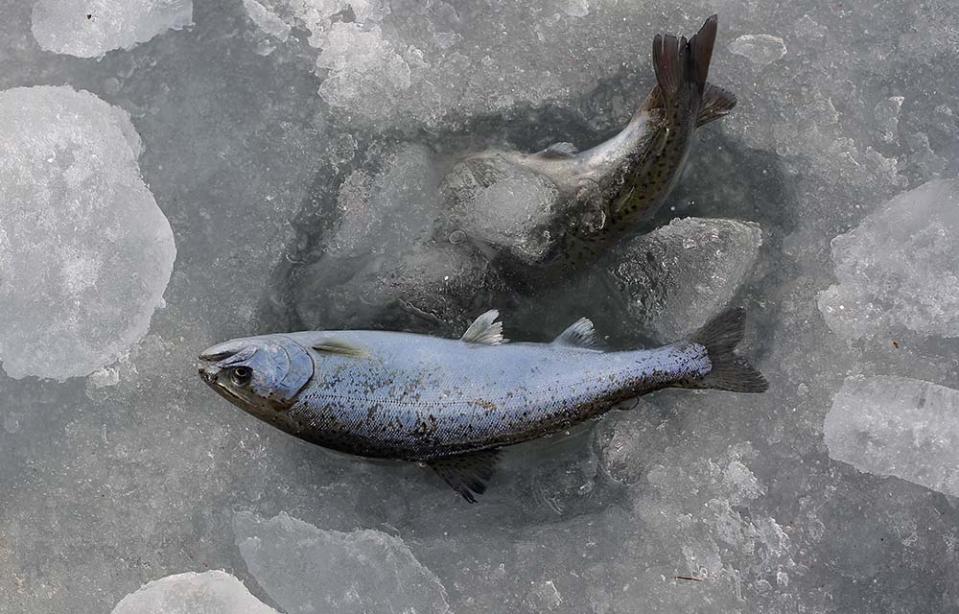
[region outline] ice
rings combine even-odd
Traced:
[[[952,496],[959,496],[959,475],[955,472],[959,461],[959,391],[924,381],[894,376],[848,377],[836,395],[823,424],[824,438],[831,458],[851,465],[862,472],[900,478]]]
[[[277,15],[269,9],[255,0],[243,0],[243,5],[248,14],[255,24],[267,34],[274,37],[281,42],[285,42],[289,38],[291,27]]]
[[[13,88],[0,93],[0,225],[0,280],[0,309],[6,322],[0,335],[0,357],[5,373],[18,379],[29,375],[59,379],[85,375],[114,361],[147,333],[154,310],[161,305],[176,254],[172,230],[141,177],[137,161],[142,146],[127,114],[90,93],[66,87]]]
[[[585,92],[616,71],[624,62],[648,65],[648,41],[640,41],[618,25],[636,14],[630,7],[575,0],[553,0],[534,9],[539,17],[531,19],[528,6],[508,3],[488,7],[472,6],[438,0],[423,3],[370,0],[351,4],[342,0],[262,0],[261,4],[283,18],[288,25],[307,30],[315,59],[314,70],[325,78],[318,93],[348,123],[367,126],[377,122],[407,127],[452,125],[461,122],[465,116],[510,111],[518,107],[558,101],[573,92]],[[488,10],[502,15],[496,22],[479,17]],[[593,29],[581,22],[594,17]],[[559,56],[553,52],[559,45],[565,47]]]
[[[123,598],[112,611],[112,614],[277,614],[277,611],[255,598],[237,578],[223,571],[207,571],[202,573],[190,572],[167,576],[149,583]]]
[[[741,35],[731,43],[729,48],[732,53],[746,57],[756,65],[763,66],[770,64],[782,58],[787,52],[785,44],[782,38],[767,34],[749,35]]]
[[[819,307],[827,323],[834,332],[850,339],[890,333],[904,328],[922,335],[959,337],[959,186],[959,180],[941,180],[929,182],[895,197],[870,214],[854,229],[832,240],[832,252],[836,275],[840,283],[829,287],[819,296]]]
[[[758,224],[734,220],[685,218],[676,219],[646,235],[634,238],[616,250],[610,275],[622,293],[622,298],[631,320],[662,341],[676,341],[697,330],[729,304],[739,288],[747,279],[757,259],[762,241],[762,231]]]
[[[193,24],[193,0],[38,0],[33,6],[31,30],[37,43],[45,50],[85,58],[94,58],[116,49],[128,49],[147,41],[168,30],[177,30]]]
[[[905,99],[901,96],[893,96],[879,102],[874,109],[874,113],[881,129],[881,137],[883,141],[892,142],[898,138],[898,125],[901,108]]]
[[[394,147],[375,147],[367,153],[365,168],[352,171],[340,184],[336,199],[335,219],[322,255],[316,262],[305,268],[297,288],[297,310],[300,317],[312,326],[349,327],[367,327],[378,320],[405,326],[451,324],[451,329],[465,328],[466,318],[482,311],[487,288],[497,286],[496,273],[490,268],[488,259],[471,248],[462,236],[443,222],[440,167],[429,149],[420,145],[404,144]]]
[[[306,614],[314,612],[335,612],[344,614],[374,612],[441,614],[449,611],[446,590],[434,573],[419,562],[401,538],[380,531],[368,529],[345,532],[321,529],[283,513],[267,520],[245,511],[235,516],[236,543],[250,571],[271,597],[289,614]]]
[[[85,378],[13,377],[0,371],[0,613],[23,614],[109,613],[125,595],[168,574],[222,568],[277,612],[310,611],[311,590],[340,598],[357,579],[357,607],[380,612],[389,592],[402,596],[395,610],[579,614],[959,612],[959,518],[950,478],[953,414],[927,390],[924,408],[900,395],[923,385],[959,390],[954,314],[955,230],[944,214],[955,188],[886,213],[883,204],[913,190],[952,184],[959,171],[959,64],[956,60],[959,4],[861,3],[672,2],[384,0],[206,0],[179,21],[193,23],[134,44],[146,2],[115,3],[129,40],[105,44],[96,30],[110,23],[99,2],[6,1],[0,35],[0,102],[15,88],[52,85],[111,110],[92,131],[66,113],[42,115],[44,104],[3,106],[0,156],[20,172],[36,144],[18,145],[7,129],[71,133],[96,156],[76,157],[75,169],[102,167],[104,180],[67,191],[71,168],[60,155],[13,182],[5,167],[0,182],[0,251],[36,244],[52,251],[47,272],[0,265],[1,300],[62,279],[62,295],[38,294],[36,304],[0,302],[0,340],[6,365],[87,372]],[[215,395],[195,377],[196,352],[231,337],[313,328],[392,328],[457,338],[476,314],[498,307],[512,341],[548,341],[581,315],[594,320],[604,348],[636,348],[670,342],[728,305],[746,307],[746,336],[739,349],[771,382],[765,394],[677,389],[660,390],[566,433],[505,449],[485,495],[468,506],[430,470],[402,462],[370,462],[324,451],[258,421]],[[700,129],[683,173],[658,215],[574,276],[533,290],[523,283],[563,231],[550,225],[551,190],[532,177],[508,173],[485,186],[479,175],[460,201],[443,191],[463,157],[495,148],[532,152],[563,141],[587,149],[619,131],[655,84],[649,51],[656,32],[692,35],[710,13],[719,12],[719,34],[708,79],[738,96],[730,116]],[[120,194],[103,209],[136,222],[158,205],[174,234],[177,260],[168,285],[145,271],[139,223],[110,224],[89,212],[123,171]],[[68,311],[96,305],[95,322],[141,317],[145,333],[119,345],[123,326],[106,326],[101,339],[119,343],[92,363],[60,330],[72,325]],[[51,51],[32,22],[33,9],[74,11],[48,32],[88,49],[94,61]],[[37,223],[10,223],[5,213],[37,196],[47,186],[58,243]],[[853,412],[830,409],[848,379],[890,381]],[[135,283],[158,284],[105,311],[97,289]],[[5,346],[28,318],[56,318],[9,356]],[[910,454],[867,466],[864,454],[878,443]],[[645,242],[673,257],[669,268],[652,266],[635,247]],[[57,260],[75,233],[95,256]],[[849,314],[820,312],[861,299],[878,310]],[[137,253],[109,262],[114,238],[136,243]],[[841,415],[869,423],[869,438],[854,429],[829,426]],[[56,336],[65,344],[32,358],[21,351]],[[394,592],[395,572],[426,589]],[[610,276],[621,269],[635,273],[623,294]],[[352,572],[360,555],[382,576]],[[82,214],[76,226],[65,213],[74,200]],[[143,208],[145,184],[157,204]],[[830,241],[837,236],[841,257],[834,261]],[[97,294],[77,303],[72,292]]]
[[[442,186],[447,203],[458,226],[467,236],[487,244],[522,263],[534,265],[543,261],[562,236],[563,202],[556,184],[544,175],[513,166],[501,158],[495,157],[491,159],[474,159],[455,165],[444,178]]]

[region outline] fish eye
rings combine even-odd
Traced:
[[[249,382],[253,373],[251,368],[244,366],[239,366],[232,369],[231,377],[235,384],[239,385],[243,385]]]

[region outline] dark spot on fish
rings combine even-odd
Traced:
[[[86,19],[91,20],[92,18],[92,14],[86,14]]]

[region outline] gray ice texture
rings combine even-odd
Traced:
[[[565,0],[0,0],[0,614],[535,613],[605,614],[662,613],[959,613],[959,6],[948,0],[909,3]],[[749,324],[743,349],[771,381],[766,395],[663,390],[568,433],[509,449],[481,502],[467,506],[434,475],[414,465],[361,462],[296,441],[212,395],[194,374],[197,350],[230,337],[293,329],[368,327],[457,336],[479,312],[499,307],[510,339],[547,340],[580,316],[590,317],[607,347],[633,347],[683,338],[729,305],[745,305]],[[553,185],[516,168],[466,168],[457,161],[489,146],[535,151],[560,141],[585,149],[617,133],[654,83],[648,50],[655,32],[692,33],[715,11],[721,24],[709,79],[738,95],[733,114],[702,129],[679,184],[655,219],[600,257],[585,274],[530,293],[495,261],[536,262],[556,246]]]

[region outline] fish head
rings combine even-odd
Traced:
[[[219,394],[242,409],[258,417],[270,418],[287,409],[294,403],[300,391],[307,385],[314,373],[314,363],[306,349],[288,337],[281,335],[267,335],[232,340],[209,347],[200,354],[198,368],[201,379]]]

